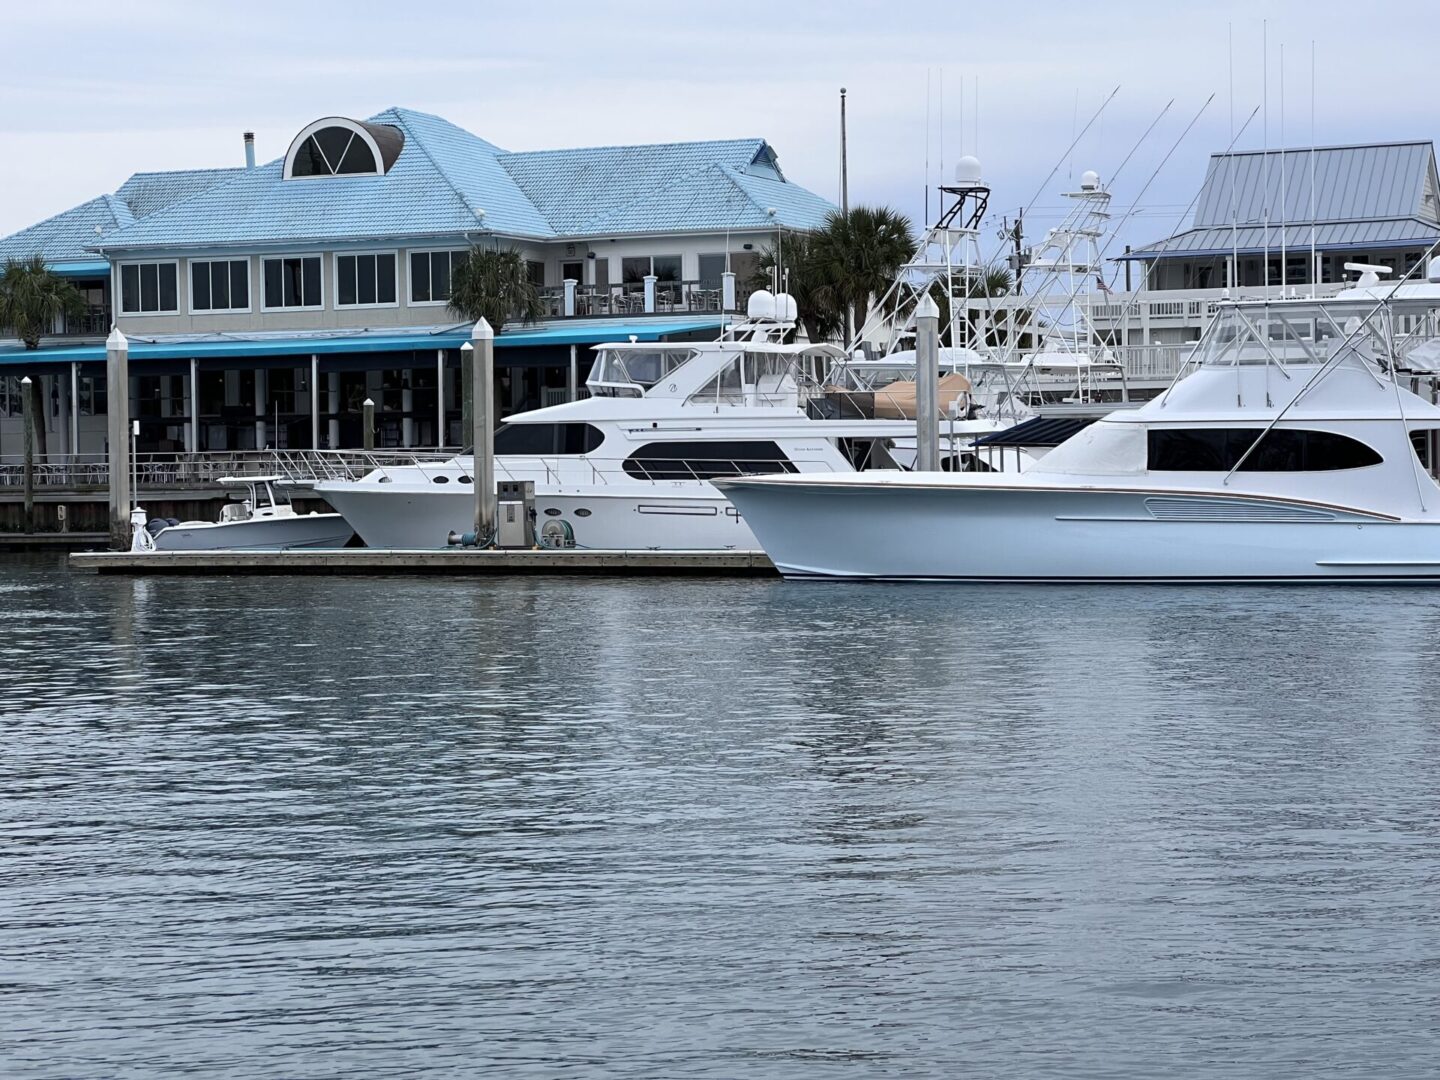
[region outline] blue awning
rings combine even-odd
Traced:
[[[108,278],[110,274],[110,264],[105,260],[93,260],[95,261],[62,263],[52,265],[48,268],[58,276],[69,277],[90,278],[95,277]]]
[[[236,335],[176,335],[152,338],[130,337],[129,353],[131,361],[242,358],[262,359],[274,357],[420,351],[457,348],[470,340],[469,326],[424,332],[383,332],[244,337]],[[519,328],[496,336],[496,349],[593,344],[630,339],[653,341],[677,334],[719,331],[726,319],[721,315],[689,319],[660,318],[615,320],[593,320]],[[105,361],[104,343],[46,346],[34,351],[16,347],[0,350],[0,366],[29,366],[57,363]]]

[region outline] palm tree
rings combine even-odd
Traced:
[[[843,333],[843,311],[819,258],[820,242],[815,231],[799,231],[786,234],[781,238],[779,252],[774,246],[762,252],[757,270],[750,283],[755,288],[773,288],[774,272],[778,260],[782,273],[781,290],[790,294],[795,300],[799,319],[810,341],[817,343],[837,338]]]
[[[0,276],[0,327],[13,332],[24,344],[27,350],[38,349],[41,336],[49,332],[56,319],[61,316],[79,316],[85,312],[85,299],[73,284],[48,269],[42,256],[37,255],[25,260],[8,259]]]
[[[461,317],[472,322],[485,318],[498,335],[507,321],[517,319],[523,323],[532,323],[544,316],[545,306],[536,287],[530,279],[522,253],[514,248],[483,248],[475,246],[452,270],[450,308]]]
[[[832,210],[818,236],[819,250],[817,258],[842,310],[848,306],[852,314],[854,331],[859,331],[864,325],[872,303],[887,293],[901,268],[914,254],[917,246],[908,218],[891,208],[858,206],[850,209],[848,215]]]

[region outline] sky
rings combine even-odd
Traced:
[[[116,187],[136,171],[242,164],[242,131],[255,130],[260,161],[280,157],[299,128],[322,115],[365,117],[393,104],[436,113],[510,150],[760,136],[774,145],[787,179],[839,201],[839,88],[848,88],[850,202],[893,206],[923,225],[927,195],[964,152],[977,155],[993,192],[981,248],[996,252],[1004,216],[1025,205],[1031,241],[1056,220],[1083,171],[1094,168],[1113,193],[1116,224],[1110,253],[1168,235],[1184,224],[1211,152],[1222,151],[1256,108],[1236,147],[1311,145],[1313,52],[1316,144],[1434,138],[1426,51],[1416,44],[1434,9],[1430,2],[1213,1],[1205,5],[1121,2],[997,4],[884,2],[571,3],[250,1],[229,5],[173,0],[69,0],[63,5],[0,0],[0,232],[0,237]]]

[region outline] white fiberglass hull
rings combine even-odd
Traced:
[[[1440,522],[1409,520],[1274,497],[1178,491],[946,485],[827,484],[744,479],[719,484],[744,515],[777,568],[786,576],[978,581],[1251,582],[1391,582],[1440,583]]]
[[[726,498],[710,486],[681,482],[672,489],[661,482],[646,490],[582,489],[535,493],[536,527],[541,529],[549,521],[563,521],[571,527],[576,547],[596,549],[647,549],[670,550],[711,549],[759,550],[759,543]],[[474,497],[472,487],[456,485],[444,490],[404,490],[393,486],[376,488],[354,483],[318,484],[315,489],[345,518],[368,547],[387,549],[445,548],[450,532],[467,533],[474,528]]]
[[[354,535],[354,530],[339,513],[314,513],[259,518],[229,522],[189,522],[163,529],[154,537],[155,549],[165,551],[238,550],[263,550],[306,548],[343,548]]]

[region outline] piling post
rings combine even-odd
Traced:
[[[24,440],[23,471],[24,533],[34,534],[34,466],[35,428],[34,407],[32,397],[32,379],[27,375],[21,381]]]
[[[917,456],[915,467],[917,471],[931,472],[939,470],[939,418],[938,395],[939,339],[939,309],[933,298],[927,293],[920,300],[916,308],[916,400]]]
[[[478,545],[493,546],[496,537],[497,515],[494,452],[494,396],[493,391],[494,331],[483,317],[473,327],[471,340],[473,377],[473,425],[471,432],[474,458],[473,487],[475,494],[475,513],[474,530]]]
[[[363,448],[367,451],[373,451],[375,439],[374,417],[375,413],[375,404],[372,399],[367,397],[362,403],[363,417]]]
[[[131,541],[130,504],[130,441],[128,347],[128,339],[117,328],[112,330],[106,341],[107,391],[108,482],[110,539],[113,550],[127,551]]]
[[[473,407],[473,394],[474,372],[473,361],[474,349],[469,341],[460,346],[461,366],[460,378],[461,390],[461,439],[462,443],[471,438],[474,426]]]

